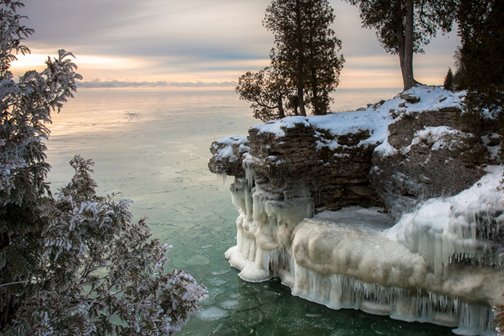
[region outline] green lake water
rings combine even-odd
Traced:
[[[55,189],[69,182],[72,172],[67,162],[77,153],[95,161],[95,176],[101,193],[121,192],[123,197],[135,201],[132,210],[136,218],[147,217],[155,237],[173,245],[170,255],[170,266],[187,270],[208,288],[210,296],[204,303],[202,312],[188,323],[179,335],[209,335],[308,336],[313,335],[342,336],[361,335],[420,336],[451,335],[451,330],[426,324],[401,322],[352,310],[335,311],[290,295],[290,290],[276,281],[253,284],[242,281],[224,258],[224,251],[235,244],[236,236],[235,221],[237,214],[231,203],[229,189],[231,178],[226,181],[208,172],[209,147],[212,141],[227,135],[244,135],[249,127],[259,123],[250,117],[247,105],[239,100],[232,90],[207,91],[199,90],[176,91],[152,89],[81,89],[74,100],[69,103],[61,113],[53,116],[52,135],[48,145],[48,161],[53,167],[49,177]],[[335,96],[334,111],[351,109],[392,96],[396,90],[341,90]]]

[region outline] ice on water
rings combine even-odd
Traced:
[[[502,252],[492,242],[504,228],[502,209],[502,193],[497,190],[502,174],[502,168],[490,167],[484,177],[470,189],[452,197],[429,200],[413,212],[406,214],[395,224],[391,218],[377,209],[348,208],[333,212],[323,212],[313,216],[312,199],[300,193],[295,197],[278,200],[247,179],[253,178],[254,172],[248,170],[246,179],[237,179],[232,187],[233,202],[239,212],[237,222],[237,244],[225,253],[231,264],[240,270],[239,276],[244,280],[256,282],[278,277],[291,289],[293,294],[335,309],[350,308],[407,321],[428,322],[455,328],[453,332],[460,335],[495,335],[491,305],[502,302],[502,284],[504,280],[502,269]]]
[[[205,321],[212,321],[219,320],[225,317],[228,313],[226,310],[213,306],[206,308],[197,315],[198,318]]]

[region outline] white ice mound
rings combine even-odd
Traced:
[[[353,207],[336,212],[326,212],[316,216],[312,219],[306,219],[296,228],[292,248],[293,256],[297,264],[322,275],[333,274],[347,275],[368,283],[377,283],[384,286],[411,287],[419,287],[424,283],[428,267],[424,259],[419,255],[411,252],[403,245],[388,238],[374,222],[385,222],[389,217],[372,210]],[[341,217],[341,213],[348,215]]]
[[[240,278],[250,281],[261,281],[280,276],[283,283],[291,287],[293,294],[335,309],[344,308],[360,309],[370,313],[387,315],[400,320],[426,322],[458,328],[453,331],[460,335],[495,335],[491,305],[504,303],[504,281],[502,239],[504,232],[504,200],[499,187],[503,172],[502,167],[489,167],[485,176],[471,188],[453,197],[428,200],[415,211],[404,215],[395,226],[389,217],[375,209],[365,209],[354,207],[312,215],[312,201],[308,196],[279,201],[256,185],[253,189],[245,179],[236,181],[232,188],[233,200],[240,214],[237,220],[237,245],[225,253],[231,265],[241,270]]]

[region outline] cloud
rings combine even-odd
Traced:
[[[271,0],[250,0],[246,1],[228,0],[141,0],[27,0],[23,13],[30,18],[25,24],[35,29],[35,34],[26,43],[37,54],[55,53],[61,47],[76,53],[80,72],[87,78],[128,82],[155,82],[159,81],[174,82],[220,82],[233,81],[245,71],[259,69],[267,64],[269,52],[273,44],[273,36],[262,25],[265,9]],[[376,39],[374,31],[361,28],[358,9],[341,0],[331,0],[336,16],[334,27],[337,35],[343,42],[343,53],[348,61],[345,66],[350,69],[349,73],[355,73],[356,67],[360,66],[359,71],[374,71],[390,64],[377,62],[360,63],[359,58],[379,59],[387,55]],[[446,68],[450,63],[454,47],[449,43],[436,43],[437,59],[447,61],[441,67]]]
[[[94,80],[92,81],[86,81],[78,83],[78,86],[84,88],[132,88],[145,87],[168,88],[219,88],[224,87],[226,88],[235,87],[237,83],[233,81],[215,82],[171,82],[161,81],[151,82],[145,81],[141,82],[137,82],[119,81],[115,80],[109,81]]]
[[[178,56],[193,55],[196,51],[215,57],[219,55],[252,53],[261,45],[268,50],[268,34],[261,25],[261,20],[266,1],[258,1],[238,2],[234,0],[193,0],[177,1],[155,0],[64,0],[31,0],[23,11],[30,19],[28,23],[36,32],[32,40],[36,43],[49,44],[57,44],[86,53],[111,54],[121,53],[125,56],[160,56],[171,55]]]

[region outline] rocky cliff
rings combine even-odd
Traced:
[[[209,167],[213,173],[235,176],[235,181],[231,187],[233,201],[239,212],[237,223],[237,245],[225,253],[231,264],[241,270],[240,276],[247,281],[261,281],[277,276],[299,296],[336,308],[353,308],[379,314],[387,314],[402,320],[429,322],[456,327],[455,332],[464,335],[492,333],[492,305],[502,302],[504,217],[502,193],[497,190],[502,170],[499,166],[485,167],[489,163],[495,163],[499,137],[490,129],[484,134],[475,134],[464,119],[462,93],[455,94],[435,87],[416,87],[393,98],[357,111],[313,117],[291,117],[250,128],[248,137],[230,137],[213,142]]]

